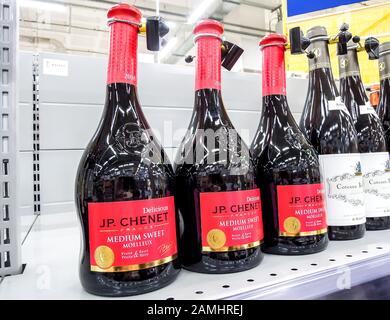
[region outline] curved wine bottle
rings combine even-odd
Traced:
[[[179,251],[184,268],[193,271],[207,273],[228,273],[246,270],[258,266],[263,256],[259,246],[263,236],[261,213],[260,190],[256,187],[254,169],[247,147],[235,130],[226,112],[221,95],[221,39],[223,32],[223,24],[212,20],[206,20],[197,24],[194,30],[197,52],[195,96],[195,105],[189,127],[177,153],[175,168],[177,190],[176,197],[183,228],[180,238]]]
[[[262,197],[267,200],[262,202],[264,227],[264,239],[263,250],[268,253],[294,255],[315,253],[324,250],[328,245],[325,205],[324,204],[324,187],[321,181],[319,161],[316,152],[303,135],[293,117],[289,108],[286,96],[286,81],[284,55],[286,39],[283,35],[271,34],[262,39],[260,43],[262,50],[262,85],[263,105],[259,127],[251,146],[251,151],[256,167],[257,183],[261,190]]]
[[[340,94],[353,119],[358,139],[358,147],[361,157],[366,213],[366,226],[367,230],[381,230],[390,228],[390,187],[389,156],[387,151],[384,131],[380,119],[371,105],[366,94],[361,78],[357,51],[358,45],[350,41],[348,45],[348,50],[347,55],[339,55],[340,84]]]
[[[385,135],[386,141],[387,151],[390,152],[390,42],[383,42],[379,47],[379,63],[380,85],[380,100],[377,108],[377,112],[385,131]]]
[[[309,49],[314,54],[314,58],[309,59],[309,87],[304,109],[300,121],[300,128],[319,154],[322,178],[325,185],[327,219],[328,223],[328,235],[330,240],[349,240],[363,237],[365,232],[365,215],[363,185],[357,134],[350,114],[340,97],[334,81],[330,63],[327,30],[323,27],[317,26],[309,30],[307,35],[311,42]]]
[[[77,175],[75,196],[77,208],[82,228],[82,240],[80,260],[80,279],[85,290],[94,294],[106,296],[121,296],[138,294],[158,289],[172,282],[179,272],[179,263],[177,257],[177,247],[174,194],[174,174],[165,154],[152,132],[139,104],[137,96],[137,40],[141,14],[136,8],[121,3],[108,11],[110,27],[110,45],[106,99],[102,117],[96,133],[87,147],[80,162]]]

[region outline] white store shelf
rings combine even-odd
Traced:
[[[261,265],[254,269],[240,273],[220,275],[197,274],[183,270],[176,281],[167,287],[154,292],[126,299],[211,299],[310,299],[317,298],[349,286],[353,286],[385,276],[390,274],[390,231],[367,232],[365,239],[341,242],[331,242],[327,250],[318,254],[303,256],[284,256],[266,255]],[[5,278],[0,284],[0,300],[5,299],[97,299],[101,298],[86,293],[81,287],[78,276],[79,236],[78,222],[74,213],[40,216],[23,247],[23,261],[27,264],[24,274]]]

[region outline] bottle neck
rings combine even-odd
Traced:
[[[380,84],[380,95],[379,93],[380,98],[379,103],[377,108],[377,112],[381,119],[383,120],[390,121],[390,78],[384,78],[386,79],[381,79]]]
[[[354,121],[358,121],[357,120],[361,113],[360,110],[361,106],[364,106],[368,100],[366,95],[364,86],[361,79],[360,70],[358,60],[357,51],[354,49],[349,49],[346,55],[339,56],[338,60],[339,62],[340,84],[340,94]]]
[[[291,114],[291,112],[288,105],[287,99],[285,95],[268,95],[262,97],[263,105],[262,112],[263,116],[271,117],[276,116],[287,116]]]
[[[359,77],[360,79],[360,70],[358,61],[357,52],[355,49],[351,49],[346,53],[348,54],[344,55],[338,56],[339,68],[340,79],[353,76],[354,77]]]
[[[327,41],[322,40],[312,42],[308,49],[314,52],[315,58],[309,59],[309,94],[314,95],[325,95],[327,100],[334,100],[339,94],[338,90],[335,83],[331,67],[329,55],[329,50]]]
[[[149,125],[144,115],[138,100],[137,89],[134,84],[122,83],[113,83],[107,85],[106,95],[106,99],[103,118],[107,119],[106,123],[112,131],[116,132],[119,127],[126,125],[130,125],[142,128],[143,129],[149,129]]]
[[[263,106],[262,110],[263,116],[267,117],[280,116],[278,117],[288,116],[290,113],[286,97],[286,84],[285,61],[285,49],[283,45],[270,45],[262,48],[262,86]]]
[[[309,72],[309,78],[308,91],[309,97],[321,96],[325,96],[326,100],[335,100],[339,95],[337,87],[334,80],[331,68],[319,68],[313,70]]]
[[[331,69],[330,59],[329,54],[329,50],[327,41],[323,40],[316,40],[318,41],[313,41],[310,45],[308,49],[314,53],[314,58],[310,59],[308,59],[309,61],[309,70],[310,72],[318,69],[324,69],[328,68]]]
[[[203,89],[210,89],[221,90],[221,40],[217,38],[204,36],[197,39],[197,42],[196,78],[195,87],[196,91]]]
[[[341,95],[345,101],[343,92],[349,92],[351,96],[351,100],[355,102],[359,105],[363,105],[367,102],[369,101],[365,91],[365,87],[364,86],[361,78],[359,74],[354,76],[349,76],[345,78],[341,78],[340,81],[340,87]]]
[[[349,77],[340,78],[340,94],[342,99],[351,115],[353,120],[357,121],[360,115],[367,114],[366,110],[367,110],[365,106],[368,100],[367,96],[366,96],[364,87],[362,82],[360,76],[347,76]]]
[[[274,45],[270,46],[267,46],[262,49],[262,93],[263,97],[273,95],[279,95],[286,96],[286,85],[285,62],[284,55],[285,49],[283,45]]]
[[[138,30],[137,26],[119,22],[115,22],[110,25],[110,48],[108,62],[107,84],[122,83],[130,84],[136,86],[137,84],[137,57],[138,35]]]
[[[221,91],[217,89],[200,89],[195,92],[195,101],[192,121],[196,122],[202,127],[207,127],[209,126],[214,127],[218,127],[222,125],[229,125],[230,127],[231,123],[223,103]]]
[[[380,97],[379,104],[377,108],[378,114],[383,121],[390,121],[390,54],[386,54],[384,55],[380,55],[379,60],[379,64],[380,86]]]
[[[389,82],[390,76],[390,54],[386,54],[384,55],[380,55],[379,60],[379,73],[381,82],[384,80],[388,80]]]

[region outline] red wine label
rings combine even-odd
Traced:
[[[177,253],[174,196],[156,199],[116,202],[110,202],[88,203],[90,253],[91,271],[100,272],[121,272],[139,270],[153,267],[175,260]]]
[[[200,194],[201,227],[202,239],[202,251],[224,252],[245,249],[258,246],[263,238],[263,228],[260,197],[260,189],[254,189],[253,190],[222,192],[208,192]]]
[[[208,31],[205,27],[200,34],[199,32],[199,37],[196,41],[197,45],[197,54],[196,75],[195,90],[206,89],[214,89],[221,90],[221,39],[217,38],[222,35],[212,28]],[[202,36],[202,34],[210,34],[207,36]],[[216,37],[209,36],[214,33]]]
[[[279,229],[279,235],[292,237],[299,236],[316,235],[326,233],[327,231],[326,215],[324,199],[324,188],[323,184],[311,184],[309,185],[283,185],[277,186],[278,211]]]
[[[110,49],[108,61],[108,65],[107,84],[118,83],[126,83],[136,85],[137,83],[137,57],[138,35],[138,28],[137,26],[119,22],[111,23],[110,38]]]
[[[262,64],[263,62],[262,73],[262,96],[275,95],[286,95],[286,84],[285,65],[284,52],[285,50],[284,45],[276,45],[272,46],[266,46],[262,49],[263,55]]]

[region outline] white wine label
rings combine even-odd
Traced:
[[[341,97],[336,97],[335,100],[330,100],[328,101],[328,105],[329,111],[337,110],[341,110],[348,111],[344,103],[341,99]]]
[[[367,114],[369,113],[367,108],[366,105],[359,105],[359,111],[361,115]]]
[[[390,161],[388,152],[378,152],[376,153],[367,153],[361,154],[361,158],[363,177],[363,185],[365,198],[366,214],[367,217],[377,217],[390,216]]]
[[[349,154],[328,154],[319,156],[320,162],[322,179],[325,185],[325,200],[327,215],[328,226],[345,226],[362,224],[366,222],[364,201],[363,180],[360,157],[360,153],[351,153]]]
[[[361,105],[359,106],[360,114],[376,114],[375,110],[374,109],[368,101],[365,105]]]

